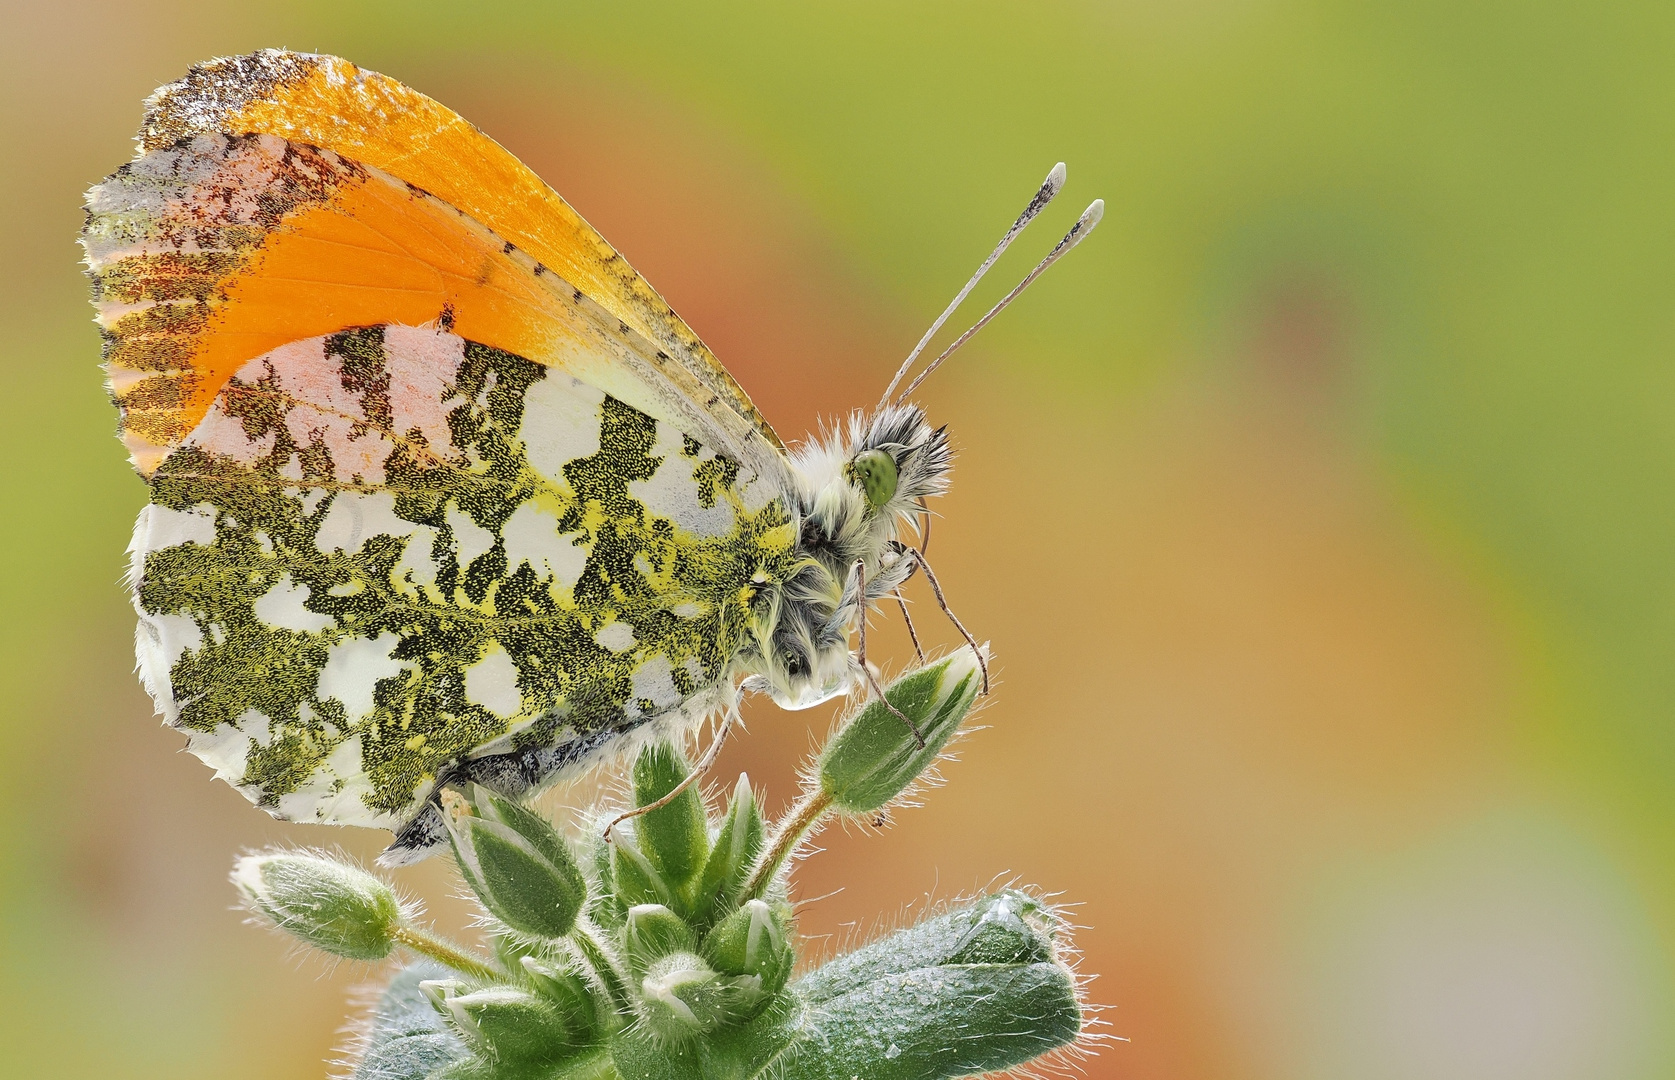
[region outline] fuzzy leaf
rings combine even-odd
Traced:
[[[1007,1069],[1074,1042],[1082,1021],[1072,973],[1059,964],[1039,963],[1023,965],[955,965],[921,968],[880,978],[824,1002],[805,1019],[808,1028],[778,1074],[784,1080],[939,1080]]]
[[[1038,900],[1018,890],[1005,890],[925,920],[835,959],[799,979],[793,986],[804,1000],[816,1004],[879,980],[919,968],[984,961],[1009,952],[1012,963],[1028,963],[1051,960],[1055,921]]]
[[[471,1060],[470,1051],[439,1016],[419,986],[420,982],[450,977],[451,971],[431,961],[418,961],[396,974],[374,1009],[361,1058],[352,1075],[354,1080],[424,1080],[449,1066]]]

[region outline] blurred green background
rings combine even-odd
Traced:
[[[833,946],[1002,874],[1059,890],[1072,903],[1111,1042],[1087,1068],[1097,1077],[1604,1080],[1675,1075],[1675,73],[1670,5],[1219,0],[804,5],[297,3],[281,5],[7,0],[0,43],[4,474],[0,886],[0,1076],[316,1078],[339,1044],[349,990],[377,972],[289,957],[284,942],[241,924],[224,876],[237,849],[281,839],[375,854],[380,836],[274,825],[180,751],[132,680],[122,549],[144,492],[113,437],[75,243],[81,192],[128,157],[143,97],[199,60],[274,45],[338,53],[439,97],[525,158],[612,240],[712,344],[787,439],[866,402],[1055,160],[1069,162],[1069,190],[975,296],[973,315],[1009,285],[1094,196],[1108,205],[1101,230],[928,385],[923,399],[963,451],[936,539],[939,572],[964,620],[994,642],[1002,686],[942,788],[879,834],[832,832],[801,874],[804,928]],[[822,716],[766,708],[727,749],[718,780],[745,768],[780,802]],[[401,874],[448,930],[465,934],[456,885],[439,863]],[[897,626],[879,626],[897,664],[909,654]]]

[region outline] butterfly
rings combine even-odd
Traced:
[[[1099,221],[1097,201],[1031,275],[892,400],[928,342],[1003,250],[1064,184],[1062,163],[902,367],[877,409],[790,451],[698,336],[561,197],[503,148],[447,108],[394,80],[330,56],[268,50],[199,65],[148,99],[136,157],[88,192],[82,238],[121,440],[150,489],[130,546],[138,673],[161,713],[217,775],[277,818],[382,827],[396,834],[385,862],[410,861],[446,842],[437,799],[443,787],[468,781],[520,796],[612,757],[646,736],[688,732],[756,689],[794,710],[878,681],[864,654],[866,612],[922,569],[943,598],[921,548],[903,539],[949,482],[950,443],[907,398],[920,381]]]

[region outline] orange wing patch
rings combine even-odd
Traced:
[[[558,367],[633,406],[726,448],[744,445],[752,431],[743,418],[716,413],[717,395],[527,253],[437,198],[380,171],[327,151],[270,136],[200,136],[143,155],[91,191],[85,241],[114,399],[123,411],[123,438],[141,472],[148,475],[200,422],[224,384],[246,361],[293,341],[373,324],[436,325],[473,341]]]
[[[245,56],[212,61],[193,68],[182,81],[161,88],[149,102],[141,137],[141,152],[159,150],[197,134],[268,134],[330,150],[422,188],[455,207],[531,255],[665,353],[687,371],[701,391],[696,399],[736,413],[775,449],[784,446],[747,396],[685,322],[573,208],[508,151],[448,108],[398,82],[335,57],[265,50]]]

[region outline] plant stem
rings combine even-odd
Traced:
[[[430,958],[471,977],[485,981],[504,981],[504,975],[488,965],[424,931],[408,926],[399,926],[392,932],[392,938],[399,944],[416,953]]]
[[[803,838],[825,814],[832,804],[832,796],[817,788],[802,796],[776,825],[769,849],[757,864],[740,894],[740,901],[759,898]]]

